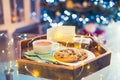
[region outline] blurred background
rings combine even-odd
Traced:
[[[106,30],[108,30],[109,26],[112,25],[112,27],[117,25],[118,27],[117,23],[119,23],[120,19],[120,0],[0,0],[0,44],[0,53],[1,51],[0,58],[0,62],[9,60],[9,58],[6,58],[7,53],[8,55],[9,49],[7,46],[10,46],[10,43],[14,43],[15,48],[14,51],[16,49],[17,45],[17,41],[23,39],[21,40],[26,39],[30,37],[35,37],[33,36],[39,35],[46,34],[46,30],[49,28],[56,26],[65,26],[63,25],[71,26],[75,26],[76,34],[81,34],[85,35],[87,34],[94,35],[98,37],[105,37]],[[105,45],[106,41],[104,38],[102,43],[104,43]],[[115,23],[117,24],[112,24]],[[12,54],[15,55],[17,54]]]

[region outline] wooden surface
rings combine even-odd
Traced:
[[[110,60],[111,54],[109,53],[102,47],[97,43],[94,41],[92,45],[91,43],[92,47],[91,45],[89,49],[96,55],[96,58],[92,59],[84,64],[83,66],[79,65],[80,66],[67,66],[54,64],[42,63],[37,62],[23,59],[19,59],[18,62],[19,68],[18,66],[19,72],[19,73],[24,74],[32,75],[31,74],[30,72],[26,70],[25,66],[30,67],[28,68],[32,71],[35,70],[40,72],[38,76],[39,77],[49,78],[55,80],[77,80],[81,79],[81,78],[93,73],[109,65],[110,64]],[[23,40],[25,41],[20,41],[18,45],[18,51],[20,51],[19,54],[23,54],[22,55],[18,56],[22,58],[23,55],[24,55],[24,51],[25,51],[27,46],[26,46],[30,40]],[[37,39],[46,38],[45,36],[40,37],[42,36],[38,37],[35,40]],[[95,46],[99,47],[100,48],[95,48]],[[86,67],[90,66],[90,68],[89,69]],[[99,52],[99,54],[95,54],[97,53]],[[31,44],[30,46],[32,46]],[[65,75],[67,76],[64,76]]]

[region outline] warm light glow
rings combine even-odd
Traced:
[[[6,53],[5,52],[5,50],[2,50],[2,54]]]
[[[88,2],[84,1],[82,5],[84,6],[82,7],[88,7]]]
[[[101,49],[101,46],[99,44],[97,47],[98,51],[102,50]]]
[[[95,55],[97,56],[101,55],[99,51],[98,53],[96,50]]]
[[[62,38],[62,33],[56,32],[54,36],[55,40],[63,39]]]
[[[0,37],[3,36],[3,32],[2,34],[1,32]]]
[[[87,70],[88,70],[92,67],[90,65],[87,65]]]
[[[86,79],[84,78],[84,77],[80,79],[82,80]]]
[[[82,61],[81,66],[84,66],[86,64],[83,62]]]
[[[59,16],[60,14],[60,12],[58,11],[56,11],[56,15]]]
[[[72,1],[73,0],[69,0],[66,2],[66,6],[68,9],[72,9],[74,5]]]
[[[107,54],[110,54],[111,52],[112,51],[107,51]]]
[[[12,17],[12,21],[15,22],[17,21],[17,17]]]
[[[33,70],[32,73],[33,76],[36,77],[40,76],[40,71],[37,70]]]

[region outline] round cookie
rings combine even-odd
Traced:
[[[77,49],[73,48],[66,48],[68,49],[63,49],[55,52],[54,55],[55,59],[56,59],[62,62],[68,62],[69,63],[83,60],[87,58],[87,55],[84,51],[84,53]]]

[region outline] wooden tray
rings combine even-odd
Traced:
[[[18,42],[18,52],[19,56],[17,57],[19,57],[18,62],[18,69],[20,74],[24,74],[29,75],[40,77],[54,80],[80,80],[81,78],[93,73],[109,65],[110,63],[111,53],[106,50],[91,37],[90,38],[94,41],[90,44],[89,49],[89,50],[93,52],[96,56],[95,58],[81,65],[75,66],[69,66],[58,64],[51,64],[40,62],[33,61],[26,59],[23,57],[24,53],[24,52],[28,50],[28,45],[27,47],[29,41],[34,40],[32,41],[39,39],[46,39],[46,35],[41,35],[43,36],[39,36],[25,40],[22,40]],[[33,42],[29,43],[30,45],[29,50],[32,49],[32,45],[31,43]]]

